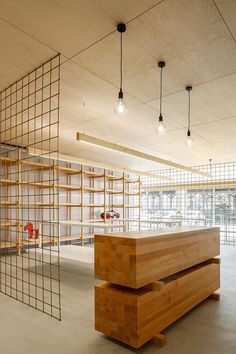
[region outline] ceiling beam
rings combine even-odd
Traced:
[[[121,167],[116,165],[85,159],[74,156],[61,154],[59,153],[50,153],[49,151],[32,148],[27,148],[28,152],[30,155],[37,156],[44,158],[48,158],[53,159],[64,162],[75,164],[79,164],[93,167],[105,169],[128,174],[147,177],[157,180],[171,181],[172,179],[169,177],[165,176],[161,176],[150,172],[146,172],[141,170],[129,169]]]
[[[99,147],[115,151],[121,153],[130,155],[139,158],[154,162],[155,163],[162,164],[172,168],[174,168],[195,174],[203,177],[207,177],[210,178],[211,176],[209,173],[203,172],[197,169],[190,167],[174,162],[163,159],[156,156],[151,155],[129,148],[107,141],[99,139],[95,137],[89,136],[85,134],[78,132],[77,133],[77,140],[80,142],[91,144]]]

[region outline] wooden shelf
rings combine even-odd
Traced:
[[[17,202],[3,201],[5,202],[0,202],[0,205],[11,206],[23,207],[34,206],[52,206],[57,204],[55,203],[49,203],[33,202],[21,202],[15,201]]]
[[[57,166],[56,169],[67,174],[71,174],[75,175],[76,174],[81,174],[82,171],[80,170],[78,170],[70,168],[59,166]]]
[[[58,206],[67,207],[81,207],[81,203],[59,203]]]
[[[79,240],[90,239],[94,238],[94,234],[82,234],[84,235],[68,236],[61,236],[60,238],[60,242],[71,241]]]
[[[0,204],[0,206],[17,206],[18,204],[18,202],[5,201],[1,201]]]
[[[50,202],[52,203],[32,202],[14,202],[6,201],[8,202],[3,201],[5,202],[0,202],[0,206],[16,206],[27,207],[31,206],[48,207],[56,206],[69,207],[81,207],[81,203],[56,203]]]
[[[58,207],[81,207],[81,203],[65,203],[67,202],[63,203],[42,203],[38,202],[40,203],[25,203],[23,204],[33,205],[31,206],[35,205],[45,207],[55,206]]]
[[[104,177],[104,173],[99,173],[91,171],[88,171],[84,170],[83,173],[84,175],[92,178],[99,178]]]
[[[73,191],[80,191],[81,189],[81,187],[79,186],[75,186],[65,185],[57,184],[59,185],[55,185],[55,187],[61,189],[65,189]]]
[[[102,193],[104,192],[104,188],[98,188],[88,187],[84,187],[83,190],[87,192],[96,193]]]
[[[86,239],[90,239],[94,238],[94,234],[83,234],[81,235],[77,235],[61,236],[60,239],[60,243],[65,242],[75,241],[78,240],[82,241]],[[59,240],[59,238],[57,237],[53,239],[54,238],[45,237],[42,241],[43,244],[57,244]],[[39,240],[31,239],[27,239],[22,242],[22,244],[26,245],[33,244],[37,245],[39,244]],[[4,246],[3,248],[5,248]]]
[[[25,238],[21,240],[21,244],[24,245],[28,245],[32,244],[30,245],[34,244],[37,245],[39,244],[39,240],[34,238],[30,239],[29,238]],[[43,240],[45,239],[43,238],[42,237],[42,242],[44,242]]]
[[[130,196],[139,196],[139,193],[137,192],[125,192],[125,195]]]
[[[41,188],[53,188],[53,185],[48,183],[40,182],[23,182],[19,183],[19,185],[24,186],[29,186]]]
[[[81,174],[81,169],[79,170],[71,168],[60,166],[56,166],[52,164],[51,165],[43,163],[37,162],[32,161],[32,159],[23,159],[20,161],[19,161],[16,159],[8,158],[4,157],[0,157],[0,163],[5,164],[3,163],[10,164],[18,164],[18,162],[23,166],[27,166],[35,168],[33,169],[45,170],[49,170],[54,168],[59,171],[69,174]]]
[[[107,189],[106,192],[109,194],[119,194],[123,195],[124,191],[122,190],[123,191],[117,190],[111,190]]]
[[[13,248],[13,247],[16,248],[17,246],[17,242],[12,241],[0,240],[0,249]]]
[[[66,167],[54,165],[53,164],[49,165],[50,164],[44,164],[42,163],[29,161],[25,160],[21,160],[20,162],[22,166],[27,166],[32,167],[35,169],[44,170],[48,170],[55,169],[55,170],[63,172],[69,174],[80,174],[81,172],[81,170],[74,169]]]
[[[113,204],[115,205],[110,204],[112,205],[107,205],[107,207],[112,208],[110,207],[115,208],[124,208],[122,207],[127,208],[140,208],[140,206],[138,205],[130,205],[116,204],[117,205]]]
[[[112,181],[123,181],[124,177],[122,176],[107,175],[106,174],[106,179]]]
[[[9,216],[0,226],[5,227],[16,227],[17,235],[15,243],[20,255],[20,248],[27,244],[38,244],[38,240],[22,240],[19,228],[21,223],[20,219],[27,209],[34,209],[43,210],[47,208],[66,208],[62,210],[69,222],[73,217],[71,208],[78,208],[79,210],[75,209],[77,218],[82,224],[85,218],[93,219],[97,216],[95,212],[100,208],[102,213],[113,208],[121,209],[120,214],[125,218],[132,216],[131,208],[140,208],[140,179],[131,178],[127,173],[121,173],[103,168],[84,167],[84,164],[78,165],[78,169],[69,167],[74,165],[67,162],[61,162],[61,166],[56,166],[54,161],[46,160],[43,156],[31,157],[29,159],[25,152],[20,150],[14,155],[9,155],[12,157],[0,157],[0,164],[7,164],[7,168],[4,176],[0,179],[0,183],[6,190],[7,195],[4,200],[0,200],[0,206],[6,209]],[[69,237],[61,237],[61,241],[80,240],[83,244],[83,239],[93,237],[93,235],[83,235],[84,226],[81,226],[80,231],[82,235]],[[61,195],[63,195],[62,202],[56,197],[53,199],[45,196],[50,192],[52,195],[57,192]],[[43,237],[42,243],[53,243],[54,241],[47,237]],[[133,201],[139,205],[130,205],[132,196],[139,198]],[[27,171],[36,171],[35,177],[29,172],[27,182]],[[57,177],[57,172],[59,172],[60,181],[55,181],[54,177]],[[137,183],[135,190],[128,184]],[[16,213],[18,220],[11,220]],[[24,194],[32,194],[29,200]],[[11,202],[10,195],[16,195]],[[74,192],[78,198],[74,198],[72,192]],[[103,220],[97,220],[97,223],[103,223]],[[72,200],[78,200],[78,202],[72,202]]]
[[[23,203],[19,203],[19,205],[24,207],[25,206],[27,207],[32,206],[45,207],[49,207],[58,206],[58,204],[54,203],[50,203],[34,202],[36,203],[32,202],[21,202]]]
[[[53,165],[45,164],[31,161],[26,159],[27,160],[22,160],[18,162],[23,166],[33,167],[33,169],[46,170],[52,169],[53,167]]]
[[[47,188],[45,189],[54,188],[65,189],[73,191],[80,191],[81,189],[81,187],[67,185],[65,184],[56,184],[54,185],[49,183],[39,182],[22,182],[18,183],[17,181],[5,179],[0,179],[0,183],[8,185],[14,185],[29,186],[41,188]]]
[[[5,179],[1,178],[0,181],[1,184],[12,185],[16,185],[19,183],[17,181],[9,179]]]
[[[61,236],[60,238],[60,242],[71,241],[75,240],[79,240],[81,239],[81,235],[76,235],[74,236]]]
[[[0,157],[0,163],[3,164],[13,164],[11,165],[18,163],[18,160],[12,158],[6,157]]]
[[[104,206],[104,204],[95,204],[91,203],[89,204],[83,204],[83,207],[90,207],[99,208],[103,208]]]
[[[125,178],[125,182],[128,183],[138,183],[141,181],[138,179],[133,179],[126,177]]]
[[[18,227],[18,224],[16,223],[6,222],[2,222],[4,223],[0,223],[0,227]]]

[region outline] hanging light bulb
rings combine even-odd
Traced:
[[[123,97],[123,39],[122,35],[126,30],[126,25],[123,23],[119,23],[117,26],[117,30],[120,34],[120,89],[118,95],[118,99],[114,106],[115,113],[116,113],[119,115],[124,115],[127,111],[127,105],[124,100]]]
[[[193,144],[193,139],[192,139],[190,130],[188,130],[187,135],[186,142],[185,142],[188,147],[191,147]]]
[[[164,135],[166,132],[166,128],[164,122],[163,124],[162,107],[162,70],[165,66],[165,62],[164,61],[160,61],[158,64],[158,66],[161,70],[160,77],[160,110],[159,121],[157,127],[157,133],[160,135]]]
[[[188,127],[186,140],[185,142],[186,146],[191,147],[193,144],[194,143],[193,138],[192,138],[190,129],[191,125],[191,120],[190,116],[191,110],[190,111],[191,105],[190,96],[190,92],[192,89],[192,87],[187,85],[186,90],[188,93]]]
[[[166,132],[166,127],[163,122],[163,118],[161,113],[159,116],[159,121],[157,127],[157,131],[159,135],[164,135]]]
[[[120,115],[124,115],[127,111],[127,105],[123,99],[123,93],[121,89],[119,92],[117,103],[116,101],[114,108],[114,109],[116,113]]]

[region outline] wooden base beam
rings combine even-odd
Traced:
[[[154,282],[150,284],[145,286],[144,288],[152,291],[162,291],[164,287],[165,283],[162,281],[158,281]]]
[[[204,262],[200,264],[178,273],[174,276],[163,279],[163,290],[154,289],[150,290],[145,287],[134,290],[127,287],[116,285],[108,282],[95,286],[95,329],[106,335],[111,337],[136,349],[140,347],[151,340],[160,345],[165,345],[165,337],[161,334],[165,329],[207,298],[211,297],[217,299],[216,292],[220,285],[220,264],[207,264]]]
[[[151,341],[152,343],[162,347],[166,344],[166,336],[164,334],[158,333]]]
[[[220,293],[214,292],[216,293],[214,293],[209,296],[209,300],[210,299],[217,301],[220,301]]]

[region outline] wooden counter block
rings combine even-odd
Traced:
[[[95,328],[102,333],[120,341],[137,349],[156,335],[213,293],[220,287],[220,264],[207,262],[176,274],[168,278],[164,279],[164,286],[162,290],[151,290],[143,288],[135,290],[107,283],[95,287]]]
[[[203,262],[220,254],[220,241],[219,228],[200,228],[196,229],[182,228],[176,228],[174,229],[157,229],[142,231],[133,231],[118,233],[114,233],[103,235],[95,235],[95,277],[102,280],[136,289],[160,279]]]

